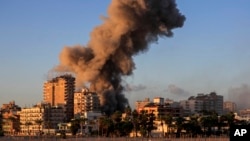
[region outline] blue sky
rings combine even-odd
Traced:
[[[134,56],[136,67],[133,75],[125,78],[124,79],[132,90],[124,92],[133,107],[135,100],[143,100],[146,96],[151,98],[158,96],[179,100],[187,98],[198,93],[209,93],[214,91],[228,99],[228,94],[230,89],[239,88],[243,85],[250,86],[250,67],[249,63],[250,57],[250,6],[250,1],[246,0],[231,1],[225,0],[212,0],[206,1],[194,0],[190,1],[184,0],[177,0],[178,9],[187,17],[183,27],[175,30],[173,38],[163,38],[150,45],[150,49],[145,53]],[[110,1],[106,0],[66,1],[51,1],[47,0],[41,1],[34,1],[30,0],[22,1],[15,0],[11,1],[0,1],[0,71],[0,104],[6,103],[14,99],[18,105],[22,106],[34,104],[42,100],[43,84],[49,71],[59,63],[58,55],[64,46],[83,45],[88,43],[90,33],[94,27],[101,24],[101,15],[106,15],[106,11]]]

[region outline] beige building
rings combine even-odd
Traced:
[[[217,115],[222,115],[223,113],[223,96],[219,95],[218,95],[214,92],[212,92],[208,94],[199,94],[195,97],[193,96],[188,99],[191,100],[197,100],[202,101],[203,105],[202,103],[202,110],[209,111],[213,111],[217,113],[219,114]]]
[[[20,134],[23,135],[36,135],[43,129],[42,124],[42,122],[40,123],[37,122],[39,121],[43,121],[44,117],[44,108],[43,108],[40,106],[35,106],[31,108],[22,108],[22,110],[18,113],[20,116]]]
[[[76,92],[74,95],[74,114],[77,115],[82,115],[86,112],[93,111],[100,111],[100,102],[99,97],[95,92],[91,92],[87,89],[85,88],[84,90],[83,88],[81,92]]]
[[[243,109],[245,110],[240,110],[239,113],[240,118],[241,116],[241,120],[250,121],[250,109]]]
[[[65,111],[63,107],[54,106],[50,106],[50,104],[42,103],[40,103],[30,108],[22,108],[22,110],[18,113],[20,117],[20,134],[27,135],[37,135],[42,132],[47,132],[50,130],[54,130],[58,128],[58,123],[64,122],[66,117],[65,113],[63,112]]]
[[[74,99],[75,82],[75,78],[72,76],[68,74],[57,77],[53,78],[53,79],[48,81],[44,83],[43,94],[43,99],[45,103],[49,103],[52,105],[50,106],[64,105],[65,107],[66,116],[66,120],[69,121],[73,118],[74,110],[74,102],[73,97]]]
[[[148,98],[146,98],[142,101],[136,101],[135,104],[135,109],[138,111],[143,108],[145,108],[143,107],[150,103],[150,99]]]
[[[237,108],[236,103],[230,101],[226,101],[223,103],[223,107],[224,113],[232,112],[236,112]]]

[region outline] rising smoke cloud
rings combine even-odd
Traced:
[[[136,67],[132,57],[139,53],[147,51],[150,43],[157,41],[158,37],[166,36],[170,38],[173,34],[172,29],[182,27],[186,18],[180,13],[174,0],[113,0],[110,5],[108,11],[108,16],[103,19],[103,24],[93,29],[90,40],[86,46],[82,46],[64,47],[60,55],[60,63],[55,70],[60,72],[64,71],[73,72],[76,77],[76,86],[79,87],[86,85],[86,83],[90,84],[91,90],[95,91],[100,95],[100,99],[103,110],[107,113],[111,113],[116,110],[123,110],[128,103],[128,101],[123,94],[123,87],[121,84],[122,76],[131,75]]]
[[[238,87],[230,88],[228,93],[228,97],[230,101],[235,102],[237,104],[237,108],[240,109],[246,109],[250,107],[250,87],[246,84],[241,85],[243,86]]]
[[[168,87],[167,91],[171,93],[172,94],[182,97],[183,96],[189,96],[190,94],[190,93],[179,87],[173,84],[169,84],[171,85],[168,85]]]

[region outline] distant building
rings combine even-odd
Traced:
[[[11,113],[16,114],[18,113],[16,112],[21,110],[21,107],[15,104],[15,101],[11,101],[7,104],[3,104],[0,110],[2,113],[8,112]]]
[[[53,79],[48,81],[44,83],[43,94],[43,100],[45,103],[49,103],[52,105],[50,106],[64,105],[65,107],[66,116],[66,120],[69,121],[73,118],[74,112],[74,98],[75,82],[75,78],[72,76],[67,74],[57,77],[53,78]]]
[[[243,120],[250,121],[250,109],[243,109],[245,110],[240,110],[239,113],[240,118],[241,116],[241,120]]]
[[[214,92],[209,93],[211,94],[199,94],[195,97],[193,96],[188,99],[189,100],[195,100],[199,101],[199,104],[201,100],[203,104],[202,105],[202,111],[213,111],[219,114],[220,115],[224,114],[223,113],[223,96],[219,95],[218,95]]]
[[[15,101],[14,101],[12,101],[7,104],[3,104],[0,110],[0,112],[2,115],[2,120],[1,118],[2,124],[2,129],[6,136],[7,135],[12,134],[12,135],[15,134],[20,131],[20,125],[18,111],[22,110],[20,109],[22,108],[15,104]]]
[[[184,100],[180,101],[180,105],[183,109],[185,117],[186,116],[187,116],[198,113],[203,110],[203,102],[202,100],[192,99],[187,99],[189,100]]]
[[[43,121],[44,117],[44,108],[40,106],[35,106],[31,108],[21,108],[23,109],[19,112],[20,118],[20,134],[25,135],[34,135],[39,134],[39,130],[40,132],[43,128],[42,123],[41,124],[37,124],[36,121],[41,120],[39,121]]]
[[[237,111],[237,107],[236,103],[230,101],[226,101],[223,103],[223,107],[224,113],[228,113],[231,112],[235,113]]]
[[[237,108],[236,103],[230,101],[226,101],[223,103],[223,107],[224,113],[235,112],[236,112]]]
[[[136,101],[135,104],[135,109],[138,111],[146,105],[150,103],[150,99],[148,98],[146,98],[142,101]]]
[[[95,111],[100,111],[100,102],[99,97],[96,92],[91,92],[87,89],[82,89],[82,91],[80,92],[75,92],[74,97],[74,115],[82,115],[86,112]]]
[[[38,134],[46,129],[54,129],[58,128],[57,124],[65,121],[66,116],[64,111],[65,111],[63,107],[51,106],[50,104],[44,103],[39,103],[30,108],[21,108],[23,109],[19,112],[20,118],[20,134],[27,135],[38,135]]]
[[[139,104],[141,106],[137,106],[140,107],[136,109],[138,112],[145,111],[148,113],[152,113],[157,117],[155,118],[160,118],[167,115],[172,115],[170,116],[177,117],[182,116],[182,109],[179,105],[174,102],[170,103],[164,103],[164,98],[159,97],[155,97],[157,98],[154,98],[154,102],[150,102],[149,99],[146,99]],[[138,105],[138,102],[137,103]],[[145,106],[142,106],[143,105]]]
[[[164,98],[160,97],[156,97],[153,99],[153,103],[160,105],[164,105]]]

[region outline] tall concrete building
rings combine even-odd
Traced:
[[[188,99],[193,99],[202,101],[203,102],[202,109],[208,111],[214,111],[220,115],[224,114],[223,113],[223,96],[219,95],[218,95],[214,92],[209,93],[211,94],[199,94],[195,97],[192,97]]]
[[[87,89],[85,88],[84,90],[83,88],[81,92],[75,92],[74,97],[74,113],[75,115],[79,114],[77,115],[82,115],[86,112],[93,111],[100,111],[100,102],[99,97],[96,92],[91,92]]]
[[[75,78],[71,75],[67,74],[65,75],[59,76],[52,79],[44,83],[43,94],[43,98],[45,103],[50,103],[52,107],[53,106],[63,105],[65,107],[66,119],[68,122],[72,117],[73,119],[74,111],[74,98],[75,82]]]
[[[188,100],[184,100],[180,101],[180,104],[184,111],[184,115],[190,115],[199,113],[203,111],[207,111],[219,113],[217,114],[222,115],[223,113],[223,96],[219,95],[218,95],[214,92],[213,92],[209,94],[198,94],[196,97],[194,96],[189,97]]]
[[[203,101],[201,100],[193,99],[191,98],[187,100],[181,100],[180,102],[180,106],[182,107],[184,111],[184,115],[186,115],[186,116],[198,113],[203,110]]]

